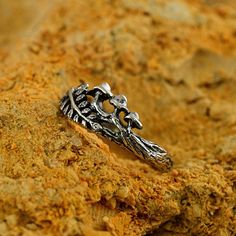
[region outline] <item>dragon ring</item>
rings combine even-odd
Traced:
[[[127,106],[127,98],[123,95],[113,95],[108,83],[103,83],[99,86],[97,86],[90,90],[88,88],[88,84],[82,84],[76,88],[71,88],[64,97],[60,100],[60,108],[63,114],[77,123],[81,124],[87,128],[109,139],[118,144],[123,146],[134,153],[137,156],[152,166],[160,171],[165,172],[170,170],[172,166],[172,161],[166,150],[158,145],[143,138],[133,132],[132,128],[142,129],[142,125],[136,112],[130,112]],[[114,110],[111,112],[106,110],[104,105],[107,100]],[[121,114],[123,114],[123,119],[121,115]]]

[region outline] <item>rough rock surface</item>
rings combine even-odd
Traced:
[[[0,0],[0,186],[0,235],[65,235],[106,236],[139,235],[178,236],[191,235],[204,236],[208,235],[227,236],[236,235],[236,4],[234,0],[148,0],[92,0],[59,0],[49,1],[19,0]],[[162,145],[172,154],[174,162],[173,170],[168,173],[159,173],[137,159],[130,153],[64,118],[59,111],[59,99],[70,87],[79,85],[83,80],[93,86],[105,81],[110,84],[114,93],[127,95],[130,109],[138,112],[145,127],[139,134]]]

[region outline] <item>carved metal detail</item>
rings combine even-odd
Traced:
[[[81,124],[91,130],[102,135],[134,152],[139,157],[157,169],[164,172],[169,170],[172,166],[172,161],[165,150],[156,144],[142,138],[133,132],[132,128],[142,129],[142,125],[136,112],[130,112],[127,107],[127,98],[123,95],[113,95],[111,91],[110,86],[106,83],[99,85],[90,90],[88,88],[88,84],[83,84],[76,88],[73,88],[67,92],[66,96],[61,99],[60,108],[64,115],[65,115],[76,122]],[[109,112],[104,109],[104,102],[108,100],[114,108],[114,112]],[[124,113],[124,119],[121,118],[121,113]]]

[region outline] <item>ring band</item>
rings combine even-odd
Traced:
[[[60,108],[64,115],[76,122],[81,124],[91,130],[111,140],[116,143],[125,147],[131,151],[137,156],[152,166],[160,171],[165,172],[170,170],[173,164],[171,159],[166,150],[154,143],[144,139],[139,136],[132,131],[133,128],[142,129],[142,125],[136,112],[130,112],[127,107],[127,98],[123,95],[113,95],[108,83],[103,83],[99,86],[97,86],[90,90],[88,88],[88,84],[82,84],[76,88],[71,88],[64,97],[60,100]],[[110,105],[115,109],[111,112],[109,112],[104,109],[104,101],[109,101]],[[124,114],[124,118],[120,117],[122,112]]]

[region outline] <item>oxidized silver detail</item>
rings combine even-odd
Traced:
[[[110,86],[106,83],[99,85],[88,91],[88,84],[83,84],[76,88],[70,89],[65,96],[61,99],[60,108],[64,115],[65,115],[76,122],[81,124],[93,131],[102,135],[134,152],[139,157],[157,169],[164,172],[169,170],[172,166],[172,160],[164,149],[150,141],[143,139],[132,131],[133,128],[142,129],[142,124],[137,113],[129,111],[127,105],[127,98],[123,95],[113,95],[111,91]],[[104,110],[103,102],[108,101],[114,108],[114,112],[108,112]],[[121,115],[122,111],[125,115],[122,122]],[[88,97],[92,98],[91,102]]]

